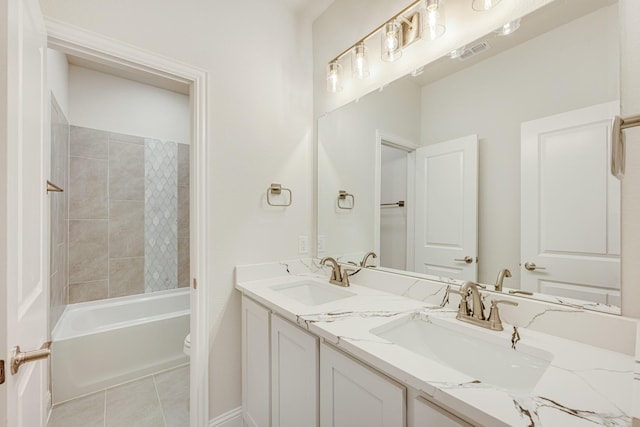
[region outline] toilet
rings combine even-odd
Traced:
[[[183,353],[189,356],[190,354],[191,343],[190,334],[189,334],[185,337],[183,347]]]

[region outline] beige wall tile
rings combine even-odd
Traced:
[[[69,283],[76,283],[107,279],[108,277],[108,263],[107,259],[108,251],[108,220],[72,220],[69,223]]]
[[[108,280],[100,280],[102,281],[97,281],[78,283],[73,283],[69,285],[69,304],[98,300],[108,298]]]
[[[143,145],[145,138],[143,137],[136,136],[124,134],[113,132],[109,132],[109,141],[117,141],[135,144]]]
[[[178,198],[177,203],[177,223],[177,234],[178,238],[190,238],[189,230],[190,222],[189,213],[189,187],[178,186],[177,191]]]
[[[111,201],[109,215],[109,258],[138,257],[144,256],[144,202],[136,201]]]
[[[126,142],[109,141],[109,194],[110,200],[135,200],[144,201],[144,195],[145,183],[144,146]]]
[[[189,238],[178,238],[178,287],[188,287],[190,283],[190,265],[189,242]]]
[[[190,155],[190,146],[187,144],[177,143],[178,166],[178,186],[189,186]]]
[[[69,150],[70,156],[93,158],[106,160],[108,157],[108,148],[107,144],[108,140],[108,132],[87,128],[75,126],[71,126],[70,131],[70,145]]]
[[[109,298],[114,297],[121,296],[144,293],[144,257],[137,257],[133,258],[117,258],[109,260]]]
[[[69,208],[69,219],[104,219],[108,218],[108,162],[104,160],[76,157],[70,157]]]

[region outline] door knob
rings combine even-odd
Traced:
[[[13,354],[11,360],[11,372],[13,376],[18,373],[19,369],[22,364],[46,358],[50,356],[51,352],[50,346],[52,345],[50,341],[43,344],[40,349],[32,351],[26,352],[22,352],[19,346],[16,346],[13,351]]]
[[[526,270],[531,271],[540,270],[544,270],[547,268],[536,266],[536,264],[532,262],[525,262],[524,266]]]
[[[469,264],[473,262],[473,258],[470,256],[465,256],[464,258],[458,259],[454,259],[454,261],[465,262],[467,264]]]

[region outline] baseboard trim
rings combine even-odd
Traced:
[[[209,427],[242,427],[242,407],[237,407],[211,420],[210,419]]]

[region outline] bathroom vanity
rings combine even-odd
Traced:
[[[507,299],[520,305],[500,307],[504,331],[493,331],[456,320],[459,301],[456,285],[399,276],[366,268],[351,276],[351,287],[340,287],[328,283],[330,269],[311,259],[280,263],[236,267],[236,287],[242,294],[242,316],[243,420],[249,426],[454,426],[569,426],[594,425],[631,426],[634,397],[634,348],[637,320],[484,291],[481,293],[486,306],[494,299]]]

